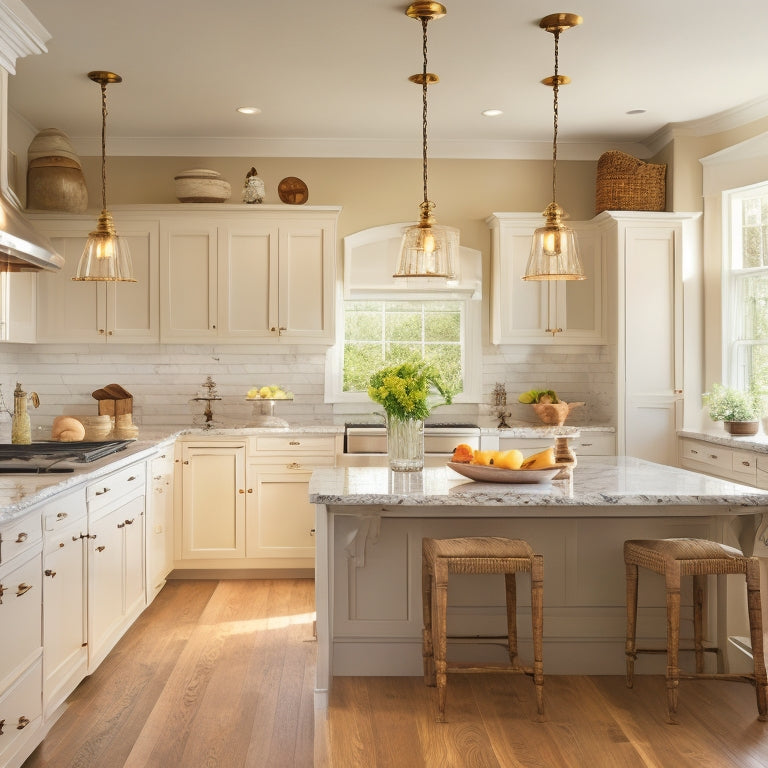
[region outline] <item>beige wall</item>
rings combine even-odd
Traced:
[[[107,163],[108,205],[177,203],[174,191],[174,175],[191,168],[209,168],[219,171],[232,185],[231,203],[238,203],[245,175],[253,165],[267,186],[266,203],[279,203],[277,188],[279,181],[286,176],[297,176],[306,182],[309,190],[309,204],[343,206],[338,228],[340,237],[372,226],[416,220],[422,196],[421,162],[417,159],[204,158],[200,157],[109,157]],[[429,161],[429,195],[437,203],[436,214],[439,222],[460,228],[462,244],[487,252],[489,247],[489,232],[484,222],[489,213],[503,211],[542,211],[551,200],[551,161],[515,160],[436,160]],[[596,162],[561,160],[558,164],[558,200],[573,220],[590,219],[594,211]],[[100,158],[81,158],[89,192],[89,208],[100,206]]]

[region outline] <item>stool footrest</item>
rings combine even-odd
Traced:
[[[679,672],[678,679],[703,679],[720,680],[736,682],[743,682],[755,685],[755,675],[750,673],[687,673]]]
[[[514,667],[507,664],[480,663],[464,662],[446,662],[446,673],[486,673],[490,672],[522,674],[533,676],[535,671],[529,667],[516,666]]]
[[[634,652],[636,654],[667,654],[667,648],[636,648]],[[718,647],[703,647],[701,650],[706,653],[719,653],[720,649]],[[696,651],[695,647],[681,647],[677,649],[680,652],[694,652]]]

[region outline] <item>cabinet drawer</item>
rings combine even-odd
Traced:
[[[143,492],[145,488],[146,470],[144,463],[137,463],[102,478],[88,486],[86,493],[89,510],[97,509],[137,490]]]
[[[582,434],[580,437],[570,441],[570,445],[577,455],[586,455],[613,456],[616,454],[615,443],[615,439],[613,435],[586,435]]]
[[[321,467],[333,467],[335,463],[335,456],[307,455],[286,456],[275,455],[265,456],[253,456],[249,458],[248,467],[250,471],[266,471],[273,472],[277,470],[296,471],[300,470],[307,471]]]
[[[694,461],[709,465],[720,472],[731,473],[733,466],[733,452],[729,449],[710,444],[683,439],[681,447],[681,458],[684,460]]]
[[[53,501],[43,507],[42,513],[43,529],[46,539],[57,534],[57,532],[81,519],[85,520],[86,512],[86,495],[84,489],[80,489],[72,493],[57,495]]]
[[[249,454],[263,453],[320,454],[328,454],[333,456],[334,452],[335,441],[333,436],[303,435],[261,436],[249,438]]]
[[[732,453],[732,470],[734,474],[740,481],[754,485],[756,481],[757,471],[757,455],[751,452],[739,451],[734,450]]]
[[[0,691],[6,685],[41,652],[42,640],[42,622],[41,617],[42,595],[41,585],[42,573],[42,558],[40,552],[15,566],[0,569],[0,625],[4,630],[0,635]],[[6,631],[10,628],[14,631]]]
[[[4,722],[0,743],[0,765],[6,765],[22,745],[22,739],[39,725],[42,714],[41,692],[42,688],[42,660],[38,659],[0,699],[0,722]]]
[[[0,525],[0,566],[10,561],[14,558],[30,550],[41,542],[42,535],[40,519],[38,513],[33,512],[8,523]]]

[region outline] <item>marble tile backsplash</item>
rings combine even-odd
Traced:
[[[295,393],[295,401],[277,404],[276,413],[292,423],[342,423],[352,417],[372,420],[373,403],[342,407],[323,402],[326,358],[324,348],[305,346],[112,345],[51,345],[1,344],[0,349],[0,384],[7,407],[12,408],[14,383],[20,380],[27,391],[37,391],[41,407],[29,410],[33,426],[44,430],[57,414],[96,414],[97,406],[91,392],[113,382],[121,385],[134,396],[134,422],[141,426],[188,426],[201,416],[205,404],[192,401],[210,374],[223,400],[213,403],[214,416],[226,424],[246,424],[254,407],[244,400],[246,391],[254,385],[279,384]],[[459,404],[434,411],[434,419],[450,421],[475,421],[488,426],[497,424],[492,409],[494,385],[504,383],[508,394],[508,407],[514,421],[537,422],[529,407],[516,402],[519,393],[532,388],[551,388],[565,401],[584,401],[586,405],[573,411],[569,424],[615,424],[615,365],[610,347],[589,346],[579,347],[490,346],[483,349],[483,402],[476,404]]]

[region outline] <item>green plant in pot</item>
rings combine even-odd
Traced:
[[[708,408],[709,416],[713,421],[723,421],[725,429],[731,434],[738,435],[753,435],[757,433],[759,428],[759,420],[763,411],[763,403],[759,393],[752,391],[744,391],[718,384],[714,384],[709,392],[704,393],[702,397],[704,405]]]

